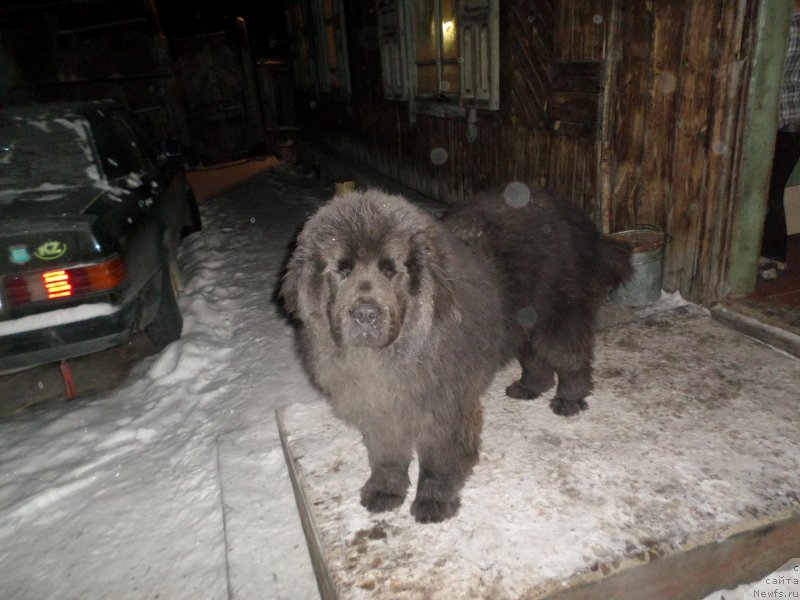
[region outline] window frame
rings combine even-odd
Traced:
[[[406,33],[410,30],[409,13],[404,0],[377,0],[379,49],[381,61],[381,71],[385,98],[396,100],[409,100],[411,87],[408,60],[409,53],[408,44],[409,37]]]
[[[418,92],[416,76],[417,65],[414,11],[415,0],[377,0],[382,74],[384,85],[384,98],[391,100],[408,100],[410,112],[443,117],[463,117],[472,109],[499,111],[499,0],[455,0],[458,43],[459,90],[457,95],[441,94],[423,95]],[[440,0],[434,0],[438,24],[436,42],[438,89],[441,85],[442,65],[447,63],[441,56],[442,45]],[[387,74],[387,68],[393,69],[392,74]]]

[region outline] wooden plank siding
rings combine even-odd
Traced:
[[[173,40],[171,44],[175,78],[182,91],[183,109],[189,129],[193,150],[199,160],[205,164],[216,164],[241,158],[266,140],[251,57],[244,48],[233,42],[223,32]]]
[[[739,166],[743,157],[740,150],[746,104],[745,82],[750,63],[745,59],[749,38],[748,24],[754,20],[753,6],[739,0],[739,10],[723,10],[719,24],[720,39],[713,72],[714,92],[713,111],[710,122],[709,176],[707,180],[708,199],[704,213],[699,238],[697,267],[693,275],[692,288],[687,291],[687,295],[712,299],[727,295],[727,264],[732,236],[733,219],[729,218],[735,211],[739,179]],[[700,296],[695,293],[695,289],[702,291]]]
[[[666,246],[664,286],[696,301],[707,302],[725,295],[724,280],[732,222],[728,218],[736,202],[740,123],[744,108],[749,42],[754,12],[760,0],[655,0],[639,4],[617,0],[619,7],[618,70],[611,114],[610,145],[602,151],[601,163],[609,164],[611,184],[608,226],[614,231],[638,224],[652,224],[666,231],[672,240]]]
[[[671,239],[666,248],[664,287],[704,304],[725,296],[733,214],[740,194],[741,141],[758,9],[765,0],[507,0],[500,1],[500,111],[478,110],[478,140],[468,142],[466,119],[409,114],[408,103],[383,99],[379,51],[376,39],[377,15],[372,0],[347,2],[346,14],[353,78],[353,94],[347,103],[323,97],[308,98],[301,122],[317,141],[342,155],[362,162],[424,194],[449,203],[459,203],[475,191],[521,179],[551,186],[575,201],[607,232],[647,223],[665,230]],[[442,166],[431,163],[430,154],[435,147],[446,150],[449,158]]]
[[[648,16],[652,25],[652,47],[657,50],[652,53],[649,62],[649,89],[645,103],[648,117],[644,134],[643,147],[647,149],[643,154],[641,168],[641,200],[638,204],[634,223],[651,224],[662,228],[666,227],[666,218],[672,184],[672,174],[675,140],[671,133],[675,125],[674,120],[678,99],[677,90],[682,54],[686,5],[685,0],[666,0],[654,4]]]
[[[521,0],[513,3],[502,15],[501,34],[501,56],[509,58],[510,68],[501,69],[501,108],[512,126],[546,130],[548,126],[547,119],[548,100],[552,84],[549,66],[552,61],[552,52],[554,21],[553,8],[549,2],[530,0]]]
[[[563,0],[559,2],[558,21],[556,29],[555,57],[557,61],[567,62],[601,61],[606,57],[604,53],[609,10],[609,2],[605,0],[593,0],[573,2]]]
[[[596,201],[595,140],[605,17],[595,19],[599,6],[606,6],[609,0],[581,0],[567,3],[559,0],[504,0],[500,4],[501,99],[499,111],[478,110],[478,139],[474,143],[468,142],[466,120],[409,113],[407,102],[383,99],[374,2],[364,0],[345,4],[348,48],[353,66],[353,94],[348,104],[323,97],[306,97],[299,103],[302,123],[314,140],[348,158],[362,162],[424,194],[449,203],[459,203],[475,191],[498,186],[515,179],[551,185],[591,211]],[[557,29],[574,27],[593,32],[588,44]],[[432,149],[444,148],[449,158],[442,166],[430,162]],[[554,40],[569,40],[570,48],[555,61]]]
[[[615,99],[613,122],[609,124],[612,128],[613,151],[615,156],[612,190],[613,204],[611,226],[613,230],[622,229],[637,221],[641,179],[640,167],[643,161],[647,98],[649,89],[648,73],[649,59],[652,53],[652,15],[648,4],[623,3],[620,12],[622,35],[619,41],[620,51],[618,55],[617,86],[613,95]]]
[[[683,41],[684,53],[678,87],[678,101],[674,132],[675,144],[674,182],[668,216],[667,229],[673,238],[667,249],[667,275],[668,285],[686,292],[690,292],[693,276],[697,268],[698,244],[703,212],[709,208],[703,197],[707,182],[710,139],[709,125],[714,97],[713,60],[717,30],[708,31],[708,25],[718,23],[720,16],[720,3],[695,0],[689,4],[685,26],[688,30]],[[705,35],[700,35],[697,27],[700,22],[704,24]]]
[[[168,42],[160,31],[156,12],[151,3],[138,0],[97,0],[93,2],[0,3],[0,55],[4,59],[4,83],[0,90],[3,105],[20,103],[109,99],[133,110],[155,142],[178,137],[186,148],[190,141],[180,102],[180,92],[175,81]]]

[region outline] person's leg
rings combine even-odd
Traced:
[[[762,244],[762,256],[785,262],[786,256],[787,235],[785,211],[783,199],[785,186],[795,166],[800,158],[800,133],[790,132],[778,132],[776,139],[772,170]]]

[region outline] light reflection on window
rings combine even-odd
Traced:
[[[418,95],[431,97],[442,96],[457,96],[460,89],[460,76],[457,17],[455,0],[416,0],[414,4],[416,79]]]

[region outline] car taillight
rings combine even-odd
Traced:
[[[70,280],[70,276],[68,270],[61,270],[45,272],[40,275],[43,282],[48,299],[53,299],[63,297],[71,296],[73,292]]]
[[[3,282],[9,305],[14,306],[45,300],[55,300],[110,290],[122,284],[128,275],[122,259],[116,256],[101,263],[6,277]]]

